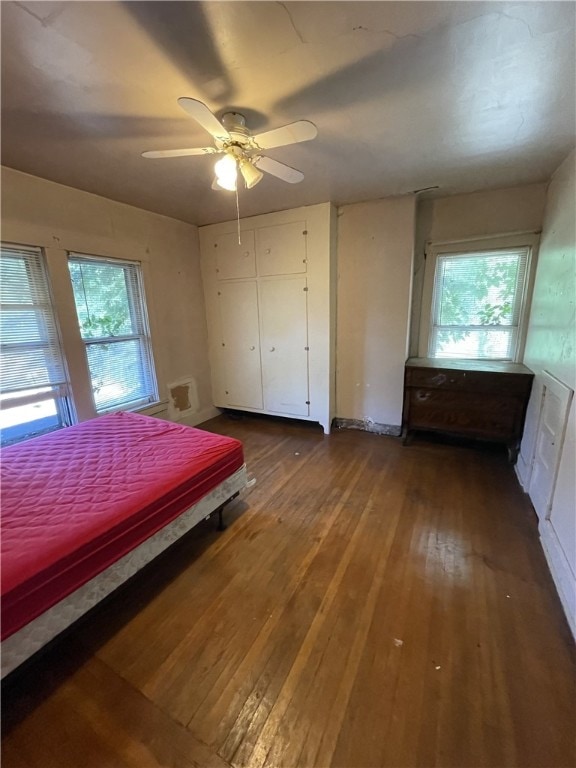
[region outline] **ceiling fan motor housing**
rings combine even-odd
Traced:
[[[250,133],[246,126],[245,116],[240,113],[234,112],[225,112],[222,117],[222,123],[232,138],[235,143],[243,144],[248,143],[250,137]]]

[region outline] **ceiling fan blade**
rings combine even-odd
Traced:
[[[314,139],[318,133],[316,126],[311,121],[302,120],[253,136],[253,140],[260,149],[268,149]]]
[[[279,178],[289,183],[296,183],[301,182],[304,178],[304,174],[297,170],[285,164],[268,157],[259,157],[253,160],[253,164],[259,169],[263,171]]]
[[[209,154],[219,153],[217,149],[210,147],[204,147],[202,148],[176,149],[172,150],[147,151],[142,153],[142,156],[146,158],[162,158]]]
[[[231,137],[226,129],[205,104],[197,100],[186,97],[182,97],[178,99],[179,105],[205,129],[209,133],[216,139],[220,141],[229,141]]]

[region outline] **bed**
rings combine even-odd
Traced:
[[[107,415],[3,449],[1,467],[2,525],[2,677],[8,674],[198,523],[233,499],[247,483],[242,444],[237,440],[190,427],[132,413],[122,412]]]

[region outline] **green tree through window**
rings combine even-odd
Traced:
[[[96,409],[100,412],[120,407],[134,407],[157,399],[139,269],[139,265],[129,262],[112,262],[91,257],[72,256],[69,265],[79,323],[82,337],[85,343]]]
[[[521,306],[527,263],[527,248],[497,252],[465,254],[440,254],[437,259],[434,290],[431,343],[432,356],[445,357],[484,358],[510,360],[514,358],[517,340]]]

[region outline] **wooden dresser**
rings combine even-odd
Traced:
[[[409,358],[406,363],[405,374],[403,424],[404,442],[408,443],[414,432],[419,430],[439,432],[507,444],[510,461],[516,460],[524,425],[525,415],[534,375],[527,367],[521,364],[491,361],[453,360],[426,358]]]

